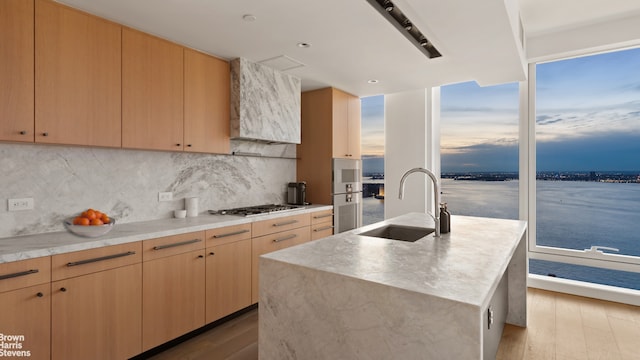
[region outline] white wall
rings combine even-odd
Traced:
[[[412,174],[405,183],[405,195],[403,200],[398,200],[399,183],[402,176],[407,170],[417,167],[427,168],[435,173],[438,178],[440,174],[439,110],[440,98],[440,92],[439,88],[410,91],[385,95],[385,218],[389,218],[412,212],[423,212],[427,209],[433,209],[432,200],[431,184],[426,174]]]

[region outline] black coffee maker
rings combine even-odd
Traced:
[[[297,205],[306,205],[306,182],[302,181],[303,182],[292,182],[288,183],[288,204]]]

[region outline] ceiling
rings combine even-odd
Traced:
[[[63,3],[114,21],[226,59],[242,57],[255,62],[286,56],[305,65],[285,71],[302,79],[303,90],[333,86],[359,96],[385,94],[471,80],[486,85],[524,80],[526,73],[526,57],[520,41],[519,11],[526,34],[539,34],[596,21],[604,17],[610,19],[632,12],[640,12],[640,0],[482,0],[394,0],[395,5],[401,9],[444,56],[430,60],[412,44],[365,0],[140,0],[57,0]],[[255,21],[242,20],[248,14],[255,16]],[[311,44],[308,48],[298,47],[301,42]],[[378,80],[372,85],[368,80]]]

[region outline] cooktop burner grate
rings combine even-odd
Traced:
[[[218,211],[219,214],[235,215],[246,216],[253,216],[267,214],[275,212],[279,212],[293,210],[302,208],[301,206],[281,204],[268,204],[262,205],[236,208]]]

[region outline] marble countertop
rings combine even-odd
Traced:
[[[175,218],[121,224],[116,222],[113,229],[107,234],[98,238],[88,238],[80,237],[66,231],[4,238],[0,238],[0,263],[89,249],[173,235],[247,223],[300,214],[332,209],[332,205],[310,205],[300,209],[263,215],[247,217],[228,215],[219,215],[201,214],[197,217],[179,219]]]
[[[433,233],[415,242],[408,242],[357,235],[383,225],[392,224],[433,228],[433,221],[428,215],[421,213],[412,213],[308,243],[264,255],[265,258],[403,289],[479,307],[483,306],[497,286],[526,230],[528,224],[524,221],[461,216],[451,216],[451,232],[436,239]]]

